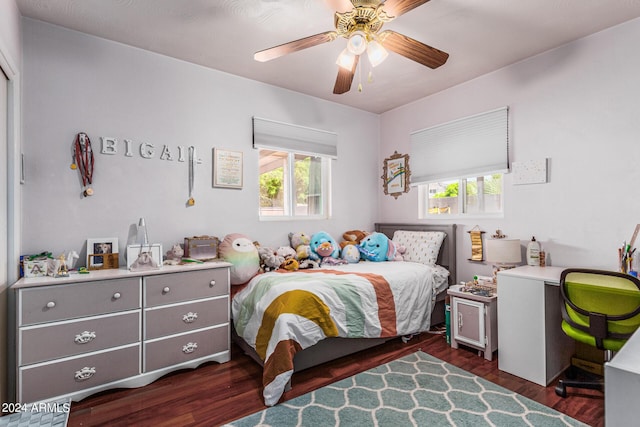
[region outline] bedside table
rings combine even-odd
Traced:
[[[459,286],[455,286],[448,289],[447,293],[451,298],[451,348],[457,348],[461,344],[474,348],[484,353],[485,359],[491,361],[493,357],[493,352],[498,349],[497,320],[497,295],[483,296],[461,291]]]

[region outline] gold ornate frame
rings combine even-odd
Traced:
[[[394,150],[394,154],[384,160],[383,167],[383,174],[381,178],[383,181],[384,194],[392,196],[397,199],[397,197],[409,191],[410,176],[409,159],[408,153],[403,155]]]

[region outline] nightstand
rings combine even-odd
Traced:
[[[451,298],[451,348],[457,348],[461,344],[474,348],[484,353],[485,359],[491,361],[493,357],[493,352],[498,349],[497,320],[497,295],[484,296],[462,291],[460,286],[453,286],[446,291]]]

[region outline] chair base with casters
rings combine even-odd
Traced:
[[[604,392],[604,378],[595,374],[590,373],[574,366],[571,366],[565,371],[566,379],[559,380],[555,388],[555,394],[563,398],[567,396],[567,387],[573,387],[587,389],[598,390]],[[610,361],[613,354],[613,352],[609,350],[605,350],[605,356],[604,361],[606,362]],[[583,375],[589,379],[578,378],[579,375]]]
[[[605,351],[605,361],[611,360],[613,354],[619,350],[640,325],[640,280],[634,277],[616,272],[586,269],[567,269],[562,272],[560,280],[560,289],[564,303],[562,307],[562,328],[565,334],[577,341]],[[604,391],[604,380],[600,378],[596,380],[590,379],[585,380],[576,378],[576,368],[572,366],[566,373],[568,378],[560,380],[555,389],[557,396],[567,397],[567,387],[574,387]]]

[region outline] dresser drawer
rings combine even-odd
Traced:
[[[148,372],[204,357],[220,352],[229,350],[229,328],[227,324],[222,326],[164,339],[144,343],[145,372]]]
[[[145,307],[149,307],[191,300],[200,299],[229,294],[228,268],[217,268],[212,269],[148,276],[144,278],[145,296]]]
[[[20,368],[19,375],[19,393],[17,401],[27,403],[75,392],[140,374],[139,364],[140,350],[139,344],[115,350],[98,353],[92,353],[85,356],[62,360],[55,363]]]
[[[112,347],[135,343],[140,341],[140,311],[133,311],[87,318],[81,320],[62,322],[46,325],[22,328],[19,332],[20,340],[19,365],[24,365],[101,350]]]
[[[151,308],[145,310],[145,339],[154,339],[159,337],[181,333],[229,322],[229,302],[228,297],[217,297],[219,298],[162,307]]]
[[[140,278],[123,278],[109,280],[60,285],[52,285],[23,289],[19,290],[19,325],[25,325],[69,319],[86,316],[110,313],[140,308]]]

